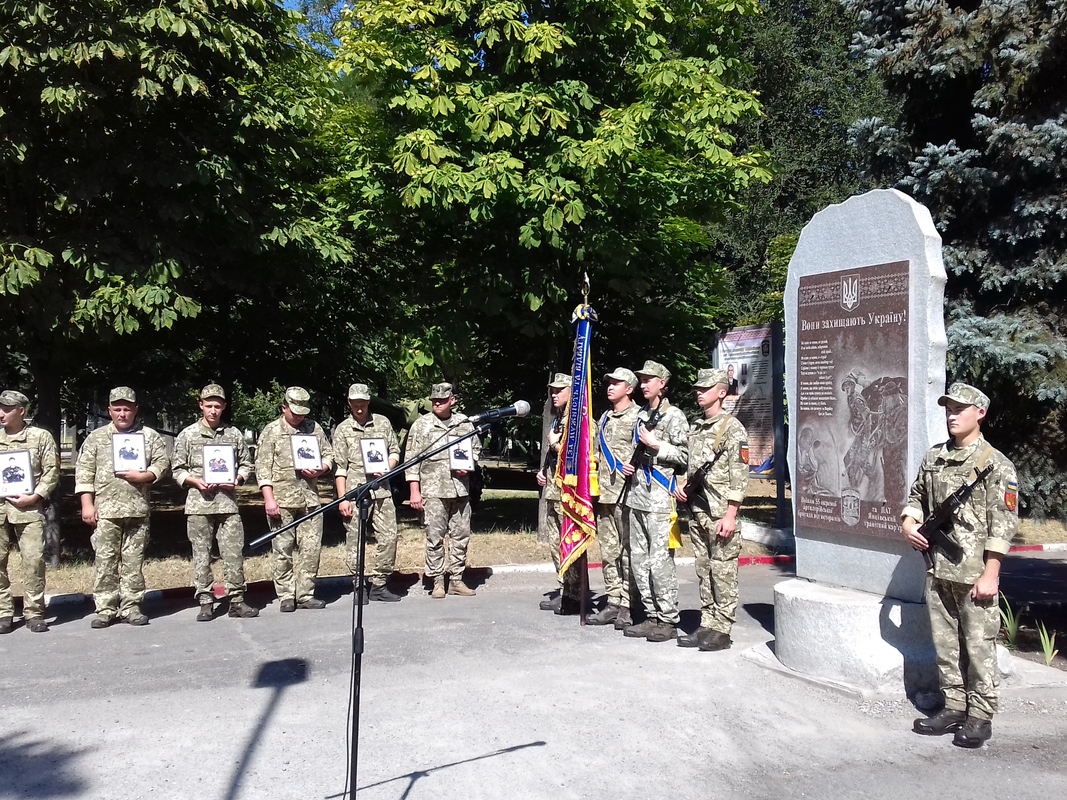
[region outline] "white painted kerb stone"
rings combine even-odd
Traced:
[[[783,665],[802,674],[846,684],[867,691],[899,694],[902,688],[910,695],[916,692],[937,690],[937,676],[926,606],[877,596],[864,592],[821,585],[795,578],[775,585],[775,654]]]

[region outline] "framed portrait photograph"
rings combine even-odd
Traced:
[[[360,440],[360,444],[363,466],[365,474],[372,475],[389,471],[387,441],[383,438],[365,438]]]
[[[116,432],[112,438],[112,445],[113,467],[115,472],[138,471],[144,472],[147,468],[146,447],[145,435],[141,433],[126,433]]]
[[[0,454],[0,497],[9,497],[32,494],[35,487],[33,477],[32,465],[29,450],[14,450]]]
[[[460,440],[456,437],[450,437],[450,443],[448,451],[449,455],[450,469],[454,471],[463,470],[461,471],[473,472],[475,468],[472,449],[471,438]]]
[[[236,456],[236,449],[234,445],[225,444],[221,445],[203,445],[203,465],[204,479],[209,485],[226,484],[236,484],[237,473]]]
[[[313,435],[292,435],[290,439],[295,470],[321,470],[323,464],[318,439]]]

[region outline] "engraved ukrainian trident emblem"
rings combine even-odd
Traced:
[[[844,276],[841,280],[841,305],[844,310],[849,311],[855,310],[859,304],[859,275]]]

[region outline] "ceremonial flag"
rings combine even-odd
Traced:
[[[576,308],[572,320],[576,327],[572,374],[572,394],[556,474],[556,481],[560,489],[563,514],[560,542],[560,577],[583,555],[597,533],[592,501],[593,495],[599,495],[596,471],[592,453],[594,433],[591,398],[591,377],[590,348],[593,323],[596,319],[596,313],[588,304],[584,303]]]

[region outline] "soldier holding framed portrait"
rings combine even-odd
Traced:
[[[82,521],[94,529],[91,540],[95,555],[94,601],[97,609],[90,627],[100,630],[119,620],[140,627],[150,622],[140,608],[145,592],[143,561],[149,533],[150,487],[168,474],[171,464],[162,438],[154,429],[139,425],[137,396],[131,387],[121,386],[110,390],[108,410],[112,423],[91,432],[84,443],[77,459],[75,493],[80,495]],[[137,448],[131,434],[143,436],[143,452],[135,455],[144,462],[123,457],[119,450]],[[131,461],[136,467],[143,463],[144,469],[130,468]]]
[[[51,434],[46,430],[26,424],[25,419],[29,398],[19,391],[7,390],[0,394],[0,470],[3,487],[0,498],[0,635],[13,631],[14,608],[8,571],[8,562],[13,543],[17,543],[22,559],[22,579],[24,587],[23,614],[25,625],[31,632],[40,633],[49,630],[44,617],[45,563],[44,503],[58,485],[59,474],[56,444]]]
[[[335,485],[338,497],[397,466],[400,458],[398,439],[388,418],[370,412],[370,390],[367,384],[355,383],[348,389],[347,401],[352,415],[339,424],[334,433]],[[373,490],[369,516],[376,543],[374,560],[368,575],[370,590],[366,595],[362,586],[354,585],[354,590],[360,592],[360,601],[398,602],[401,598],[387,588],[387,581],[395,566],[397,542],[397,526],[395,509],[390,488],[387,484]],[[346,564],[354,576],[358,569],[359,517],[356,505],[346,500],[339,503],[339,510],[346,524]]]
[[[199,395],[200,419],[180,432],[175,441],[173,468],[175,481],[188,489],[185,506],[188,538],[191,542],[195,598],[199,608],[196,620],[202,623],[214,619],[213,577],[211,567],[212,542],[216,539],[224,567],[224,584],[229,604],[228,617],[251,618],[258,616],[258,610],[245,603],[244,549],[245,537],[236,499],[236,487],[245,483],[251,474],[252,459],[243,434],[238,428],[224,424],[222,418],[227,405],[226,394],[222,386],[213,383],[203,387]]]

